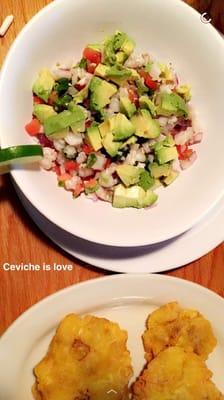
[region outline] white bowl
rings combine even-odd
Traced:
[[[30,120],[32,109],[31,85],[40,67],[52,66],[56,62],[79,58],[85,44],[96,41],[117,29],[124,30],[136,40],[137,49],[151,52],[160,60],[173,62],[175,68],[183,81],[191,83],[193,88],[193,103],[196,109],[205,134],[202,144],[198,148],[198,160],[190,169],[182,173],[175,183],[160,192],[159,200],[156,206],[146,210],[124,209],[114,209],[108,204],[101,202],[94,203],[84,198],[73,200],[71,195],[57,186],[55,176],[51,173],[30,168],[13,170],[12,174],[18,186],[33,205],[52,222],[74,235],[99,243],[120,246],[134,246],[152,244],[177,236],[190,228],[202,218],[217,202],[222,196],[224,187],[223,174],[224,170],[223,99],[224,75],[224,49],[223,40],[211,25],[202,23],[199,14],[179,0],[140,0],[136,2],[128,0],[114,0],[109,2],[105,0],[57,0],[38,13],[26,26],[15,41],[3,66],[0,85],[0,133],[3,147],[26,143],[31,143],[32,139],[25,134],[24,127],[25,123]]]

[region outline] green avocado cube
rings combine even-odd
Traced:
[[[154,116],[156,115],[156,107],[152,100],[151,99],[150,100],[148,96],[144,95],[139,98],[139,102],[140,108],[146,109],[150,111],[151,115]]]
[[[125,164],[120,164],[116,169],[116,171],[118,175],[121,180],[125,185],[127,187],[134,184],[138,183],[142,170],[142,169],[131,165]]]
[[[112,133],[115,141],[121,141],[126,139],[133,135],[135,131],[134,127],[130,121],[128,120],[126,116],[121,113],[119,113],[109,118],[110,130]]]
[[[75,125],[75,124],[80,123],[84,120],[85,120],[85,116],[84,112],[80,109],[79,109],[77,105],[77,110],[72,112],[68,110],[66,110],[58,114],[50,116],[49,118],[45,120],[44,125],[44,130],[46,135],[48,136],[54,133]]]
[[[131,118],[136,111],[136,107],[130,100],[127,96],[121,96],[120,99],[120,108],[121,112],[125,114],[128,118]]]
[[[178,158],[178,153],[176,148],[175,146],[173,147],[162,147],[161,149],[155,150],[155,154],[156,158],[157,159],[159,164],[164,164],[170,161],[174,160]]]
[[[166,177],[170,174],[171,170],[171,168],[170,164],[166,164],[160,165],[156,163],[153,163],[149,165],[149,169],[151,173],[152,177],[155,177],[153,178],[157,179],[161,177]]]
[[[146,191],[142,188],[139,186],[132,186],[128,188],[126,188],[121,184],[120,184],[115,187],[113,199],[113,204],[112,202],[113,207],[118,208],[134,207],[135,208],[143,208],[147,207],[151,205],[156,201],[158,197],[154,192],[150,190]]]
[[[101,137],[104,138],[107,134],[108,133],[110,132],[110,127],[109,120],[105,120],[105,121],[101,123],[98,127],[100,132]]]
[[[117,87],[114,85],[102,79],[97,77],[93,77],[90,83],[90,84],[89,88],[91,93],[90,100],[90,106],[92,110],[94,110],[98,111],[105,107],[106,105],[110,103],[110,99],[117,91]]]
[[[131,121],[135,129],[135,133],[137,136],[146,138],[151,139],[157,138],[160,134],[161,130],[160,126],[158,122],[152,118],[150,112],[147,110],[143,109],[136,114],[132,116]]]
[[[174,182],[175,179],[176,181],[177,176],[178,178],[179,172],[177,171],[171,170],[170,174],[166,177],[163,180],[162,178],[162,183],[167,186]]]
[[[55,82],[55,80],[52,74],[49,70],[45,68],[40,71],[38,77],[34,83],[32,89],[35,94],[46,102],[47,102],[50,95],[54,86]]]
[[[39,121],[43,124],[46,120],[48,118],[53,115],[56,115],[56,113],[53,107],[49,105],[45,104],[35,104],[33,108],[33,115],[36,116]]]
[[[87,137],[89,141],[89,142],[95,151],[97,151],[102,148],[102,141],[101,137],[100,132],[97,126],[95,126],[87,129]]]
[[[173,116],[171,115],[182,116],[187,117],[189,112],[188,107],[185,101],[181,96],[176,93],[164,93],[160,93],[158,97],[158,101],[159,103],[156,111],[158,115],[167,116]]]
[[[112,133],[113,132],[109,132],[103,137],[102,142],[103,146],[108,154],[112,157],[114,157],[117,155],[119,150],[121,146],[121,143],[117,142],[114,141],[114,137]]]

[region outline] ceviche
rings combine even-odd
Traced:
[[[71,65],[58,64],[50,70],[46,68],[41,70],[33,85],[33,118],[25,127],[27,133],[35,138],[42,147],[44,156],[41,162],[43,169],[52,171],[57,174],[58,185],[71,192],[75,199],[83,193],[92,200],[98,199],[112,203],[113,207],[123,208],[128,207],[142,208],[150,206],[157,201],[156,189],[161,186],[165,187],[175,181],[181,171],[191,165],[196,159],[195,144],[201,142],[202,134],[196,125],[191,106],[189,104],[191,98],[190,85],[180,84],[172,65],[158,62],[150,53],[134,54],[135,43],[126,33],[118,31],[100,43],[89,44],[84,48],[81,60]]]

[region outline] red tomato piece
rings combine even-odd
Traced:
[[[45,104],[44,100],[43,100],[39,97],[37,95],[33,95],[33,100],[34,104]]]
[[[33,118],[31,122],[26,125],[25,124],[25,129],[27,133],[31,136],[35,136],[39,133],[40,129],[40,125],[41,126],[39,121],[35,118]]]
[[[91,62],[89,63],[94,63],[98,65],[100,63],[101,63],[102,56],[100,51],[95,50],[91,48],[86,47],[83,52],[83,58],[84,58]]]
[[[60,176],[61,172],[60,170],[60,166],[59,165],[55,165],[52,169],[52,171],[56,173],[57,176]]]
[[[175,146],[177,147],[178,155],[179,160],[188,160],[191,156],[193,154],[193,150],[188,148],[188,146],[186,145],[182,146],[180,145]]]
[[[136,107],[139,107],[139,97],[137,93],[137,91],[134,87],[130,87],[128,90],[128,96],[131,102],[135,104]]]
[[[88,155],[93,152],[94,152],[94,149],[88,144],[84,144],[82,147],[82,151],[87,155]]]
[[[88,73],[94,74],[97,64],[93,63],[91,63],[88,61],[87,60],[87,65],[86,69]]]
[[[79,166],[79,165],[76,161],[70,160],[68,162],[67,160],[64,164],[64,165],[66,172],[71,172],[77,170],[78,170]]]
[[[152,90],[156,90],[158,86],[157,81],[154,81],[148,72],[147,72],[143,70],[138,70],[138,74],[139,73],[141,77],[143,77],[145,85],[150,89]]]
[[[73,193],[74,197],[78,197],[81,193],[82,192],[84,191],[84,186],[82,182],[80,183],[78,183],[73,191]]]

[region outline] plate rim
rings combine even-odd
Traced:
[[[112,274],[112,275],[100,277],[72,284],[51,294],[48,295],[42,299],[32,305],[18,316],[9,326],[0,337],[0,352],[3,345],[4,347],[4,342],[7,342],[14,330],[15,329],[34,312],[44,304],[46,304],[59,297],[59,298],[65,294],[74,291],[81,287],[88,288],[89,286],[93,286],[101,284],[105,281],[128,280],[134,280],[139,279],[140,281],[148,279],[153,281],[173,281],[173,283],[180,282],[181,285],[189,287],[196,289],[204,294],[214,298],[214,300],[218,302],[224,306],[224,298],[220,295],[210,289],[195,282],[191,281],[181,278],[167,275],[159,274]]]
[[[184,262],[178,263],[171,263],[170,267],[162,268],[157,268],[153,270],[148,271],[142,270],[141,272],[137,271],[131,271],[127,269],[118,269],[98,263],[99,260],[96,256],[96,262],[94,256],[89,256],[83,253],[83,254],[76,253],[76,250],[70,250],[68,246],[63,245],[63,240],[60,242],[54,238],[52,234],[46,233],[42,228],[38,222],[36,216],[33,215],[33,212],[42,217],[40,218],[46,219],[46,223],[54,224],[49,220],[37,209],[32,205],[24,194],[17,185],[16,182],[13,182],[17,194],[25,210],[34,223],[43,234],[60,249],[61,249],[73,257],[78,259],[91,265],[97,268],[106,270],[112,272],[129,274],[160,273],[178,268],[194,261],[204,256],[217,247],[222,244],[223,238],[215,240],[209,241],[207,248],[204,244],[203,251],[198,252],[200,253],[195,256],[191,257],[189,256]],[[194,235],[194,230],[199,229],[199,234],[208,226],[210,226],[219,215],[224,214],[224,197],[216,207],[207,214],[201,222],[200,222],[190,230],[180,235],[182,237],[190,232]],[[93,242],[89,242],[91,246],[105,246]],[[79,238],[74,236],[74,240],[80,240],[85,242],[85,239]],[[122,263],[121,259],[117,259],[117,263]],[[201,223],[206,225],[204,227],[200,228]],[[146,248],[150,246],[141,246],[142,248]],[[179,237],[173,239],[179,241]],[[57,226],[57,229],[62,230],[61,228]],[[128,252],[128,248],[123,248]],[[128,260],[132,261],[131,256]],[[161,241],[161,245],[165,244]],[[113,247],[112,245],[107,247]],[[204,250],[205,246],[207,250]],[[148,256],[150,257],[150,253]]]

